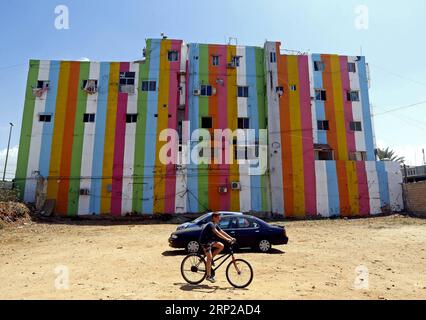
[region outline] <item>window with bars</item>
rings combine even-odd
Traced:
[[[217,55],[213,55],[212,58],[212,65],[215,66],[219,66],[220,60],[219,56]]]
[[[238,86],[238,97],[242,97],[247,98],[249,95],[249,87],[247,86]]]
[[[126,123],[136,123],[138,118],[138,114],[126,114]]]
[[[271,52],[270,55],[270,62],[272,63],[276,63],[276,54],[275,52]]]
[[[204,129],[211,129],[212,127],[212,117],[202,117],[201,122],[201,127]]]
[[[142,81],[142,91],[146,91],[144,92],[151,91],[156,91],[156,81]]]
[[[347,94],[347,101],[355,102],[360,101],[360,98],[359,91],[348,91]]]
[[[314,61],[314,70],[317,71],[324,71],[325,69],[325,63],[322,61]]]
[[[179,60],[179,52],[175,50],[170,50],[172,51],[168,51],[168,61],[173,62],[175,62]]]
[[[201,96],[212,96],[213,92],[212,86],[210,85],[201,85]]]
[[[249,129],[249,118],[238,118],[238,129]]]
[[[321,120],[317,121],[317,128],[318,130],[327,131],[329,130],[329,121],[327,120]]]
[[[356,73],[356,63],[350,62],[348,64],[348,72],[355,73]]]
[[[39,122],[51,122],[52,119],[52,115],[48,114],[40,114],[39,117]]]
[[[315,100],[320,101],[326,101],[326,92],[325,90],[317,89],[315,91]]]
[[[83,115],[83,122],[86,123],[91,123],[95,122],[95,114],[89,114],[87,113]]]
[[[350,123],[350,127],[351,131],[362,131],[362,123],[359,121],[353,121],[351,122]]]

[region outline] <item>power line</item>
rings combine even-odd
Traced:
[[[380,113],[377,113],[373,115],[374,117],[390,113],[404,109],[411,108],[420,105],[426,104],[426,100],[424,101],[423,101],[416,103],[404,106],[397,107]]]
[[[397,73],[390,71],[389,71],[382,67],[376,65],[372,65],[370,62],[369,65],[374,67],[378,69],[383,71],[384,72],[392,75],[396,77],[400,78],[404,80],[411,81],[409,82],[415,83],[419,85],[426,86],[426,83],[421,82],[416,80],[411,79]]]

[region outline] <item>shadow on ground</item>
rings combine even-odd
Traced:
[[[237,254],[252,253],[264,254],[273,255],[281,255],[285,254],[285,251],[279,250],[281,249],[272,248],[270,252],[266,253],[261,253],[257,251],[250,249],[241,249],[233,251]],[[162,253],[162,256],[168,257],[172,257],[181,256],[183,257],[188,255],[186,251],[184,250],[167,250]]]
[[[180,286],[179,290],[192,292],[209,293],[213,293],[219,290],[222,291],[238,290],[241,291],[248,291],[248,289],[237,289],[231,286],[227,287],[212,286],[206,285],[193,285],[185,283],[174,283],[174,285],[179,286]]]

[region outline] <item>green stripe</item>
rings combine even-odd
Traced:
[[[71,165],[68,205],[68,216],[76,216],[78,213],[79,193],[80,187],[81,173],[82,153],[85,127],[83,121],[83,116],[85,112],[87,104],[87,94],[79,87],[79,91],[77,101],[77,108],[75,116],[75,124],[73,136],[72,156]],[[82,84],[83,80],[88,80],[90,71],[90,63],[86,62],[82,62],[80,65],[80,69],[79,86]]]
[[[143,186],[145,151],[145,138],[147,115],[147,104],[148,92],[139,91],[137,104],[138,120],[136,125],[135,144],[134,167],[133,193],[132,198],[132,211],[142,213]],[[143,80],[148,80],[149,78],[150,55],[148,54],[145,62],[140,64],[139,75],[139,86],[141,86]],[[148,40],[146,51],[150,53],[151,44],[151,40]]]
[[[25,186],[26,182],[30,147],[35,104],[35,98],[33,94],[33,87],[35,87],[37,83],[40,65],[40,61],[36,60],[30,60],[29,67],[29,71],[27,83],[25,101],[22,122],[19,149],[15,179],[17,188],[20,192],[21,199],[24,199]]]
[[[206,211],[206,208],[209,208],[209,200],[208,196],[209,194],[208,190],[209,186],[209,166],[204,164],[198,165],[198,191],[199,207],[198,211],[202,212]],[[209,60],[208,53],[209,49],[208,45],[200,45],[199,52],[199,78],[200,84],[209,84]],[[208,97],[199,97],[199,122],[197,127],[201,129],[201,117],[209,117],[209,102]]]
[[[255,53],[256,61],[257,87],[258,89],[258,121],[259,129],[266,129],[266,125],[265,120],[267,116],[267,112],[266,108],[267,104],[265,102],[265,86],[264,55],[264,50],[260,48],[256,48],[256,55]],[[261,184],[262,206],[262,211],[266,212],[269,211],[269,196],[268,178],[267,174],[261,175]],[[266,143],[267,141],[263,142]]]

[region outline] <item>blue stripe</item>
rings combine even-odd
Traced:
[[[358,62],[358,69],[360,84],[362,103],[363,125],[363,129],[365,137],[366,148],[367,156],[367,161],[376,161],[375,155],[374,148],[373,132],[371,116],[369,95],[368,90],[368,82],[366,68],[365,57],[361,57],[361,58]]]
[[[159,80],[161,53],[161,40],[152,40],[150,56],[149,77],[150,80],[157,81],[157,91],[149,91],[147,97],[147,114],[145,144],[145,157],[144,170],[143,187],[142,212],[145,214],[153,214],[154,206],[154,175],[153,171],[155,167],[156,153],[157,128],[158,118],[154,115],[158,113],[158,89],[160,86]]]
[[[381,207],[384,207],[390,205],[390,198],[388,186],[389,185],[387,173],[385,166],[385,163],[382,161],[377,161],[376,163],[376,167],[379,183],[379,188],[381,204]]]
[[[255,48],[249,46],[246,50],[246,80],[249,87],[248,108],[248,113],[250,125],[250,129],[255,129],[255,138],[258,142],[259,136],[259,121],[258,108],[257,85],[256,58],[255,52]],[[261,176],[257,175],[256,176],[252,175],[250,178],[251,206],[251,210],[258,212],[262,211],[262,201]]]
[[[52,120],[50,123],[46,122],[43,124],[42,137],[41,148],[40,152],[39,165],[40,175],[44,177],[48,177],[50,165],[51,149],[53,134],[55,118],[55,114],[57,94],[59,82],[59,76],[61,63],[58,61],[51,61],[50,66],[49,75],[50,87],[47,93],[45,109],[45,113],[52,114]]]
[[[101,210],[102,182],[101,178],[103,174],[104,143],[105,139],[105,132],[109,86],[110,64],[103,61],[100,65],[99,87],[95,126],[94,144],[92,166],[92,174],[90,198],[90,213],[100,214]]]
[[[319,101],[315,100],[316,119],[319,120],[328,120],[326,119],[325,110],[325,102],[323,101]],[[320,71],[313,71],[314,75],[314,89],[323,89],[323,83],[322,72]],[[318,141],[317,143],[322,144],[327,144],[327,132],[325,131],[319,130],[318,131],[316,126],[313,130],[317,130]],[[316,54],[312,55],[312,61],[321,61],[321,57],[319,54]],[[317,126],[316,122],[314,125]]]
[[[328,190],[329,212],[330,216],[340,216],[340,202],[338,184],[337,174],[336,161],[326,161],[327,182]]]
[[[198,88],[199,78],[199,45],[195,44],[191,44],[189,47],[189,80],[188,89],[189,95],[188,99],[190,130],[191,133],[200,126],[198,124],[199,120],[199,97],[192,94],[194,89]],[[192,162],[191,158],[188,167],[187,187],[188,191],[187,198],[187,212],[196,212],[205,211],[199,207],[198,198],[198,170],[197,165]],[[190,154],[198,142],[190,142],[189,150]],[[198,60],[194,59],[198,56]]]

